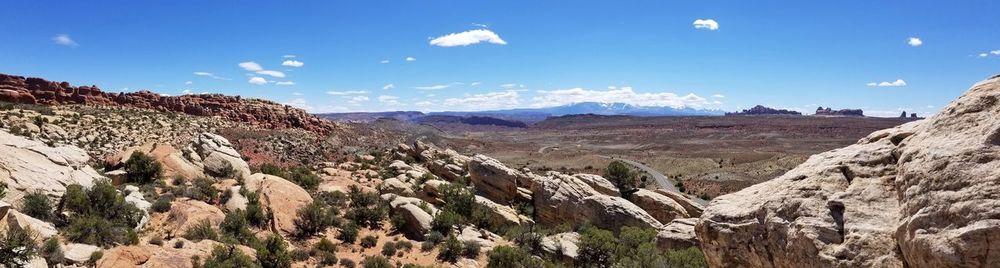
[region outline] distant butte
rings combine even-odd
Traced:
[[[724,114],[727,116],[740,116],[769,115],[786,115],[799,116],[803,115],[799,112],[782,109],[776,109],[759,105],[758,105],[750,109],[745,109],[739,112],[729,113]]]

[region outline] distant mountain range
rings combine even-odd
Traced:
[[[372,121],[379,118],[393,118],[405,121],[413,121],[421,117],[432,115],[442,115],[462,117],[491,117],[504,120],[525,122],[530,124],[544,120],[549,117],[582,114],[613,115],[648,116],[711,116],[724,115],[722,111],[714,110],[687,108],[677,108],[662,106],[639,106],[623,103],[582,102],[567,105],[543,108],[524,108],[500,110],[466,112],[456,111],[423,113],[419,112],[388,112],[366,113],[345,113],[319,114],[319,116],[335,120]]]

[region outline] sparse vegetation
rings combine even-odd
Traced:
[[[224,246],[220,245],[214,248],[211,255],[206,258],[206,259],[203,265],[196,259],[192,259],[193,266],[196,268],[231,268],[242,267],[251,268],[262,267],[255,260],[245,254],[233,245]]]
[[[184,234],[183,237],[189,240],[198,241],[206,239],[211,240],[218,240],[218,236],[217,232],[213,229],[213,225],[207,219],[198,222],[188,228]]]
[[[163,172],[161,164],[152,157],[144,153],[136,151],[132,153],[132,154],[126,162],[124,168],[127,173],[126,177],[128,182],[132,183],[141,184],[151,183],[158,179],[161,176]]]
[[[5,267],[21,267],[37,254],[37,245],[34,239],[35,235],[32,231],[19,228],[6,228],[8,229],[0,234],[0,264]]]
[[[256,250],[256,256],[262,268],[286,268],[291,266],[291,256],[287,250],[287,246],[284,240],[280,235],[274,234],[268,236]]]
[[[391,262],[386,258],[382,256],[367,256],[362,260],[361,264],[363,268],[394,268],[395,266],[391,264]]]
[[[371,248],[375,246],[377,242],[377,237],[376,237],[372,235],[367,235],[361,239],[360,244],[363,248]]]
[[[68,240],[79,243],[103,246],[109,246],[119,242],[125,244],[131,240],[126,234],[136,226],[144,214],[133,205],[125,201],[123,196],[115,190],[114,186],[107,180],[97,180],[90,190],[85,190],[82,186],[75,184],[68,186],[59,207],[59,211],[69,214],[68,226],[64,230],[63,234]]]
[[[455,262],[462,255],[463,251],[463,243],[457,239],[454,235],[449,235],[447,239],[439,245],[439,252],[437,258],[440,260],[448,262]]]
[[[543,267],[543,261],[534,258],[526,251],[520,248],[511,246],[501,245],[490,251],[488,255],[488,259],[487,268],[538,268]]]
[[[297,235],[301,237],[308,237],[323,231],[328,227],[333,226],[339,221],[337,217],[336,208],[327,208],[326,204],[318,200],[314,200],[313,202],[297,211],[298,218],[293,221],[296,229]]]
[[[374,229],[380,228],[382,223],[386,216],[388,211],[388,207],[376,193],[370,193],[362,192],[356,185],[351,185],[348,195],[350,200],[350,210],[345,214],[345,218],[351,219],[359,226],[363,226]]]
[[[48,197],[39,190],[29,192],[23,196],[23,202],[21,212],[27,215],[43,221],[50,221],[52,218],[53,207]]]
[[[355,223],[351,222],[344,225],[341,229],[338,238],[348,244],[353,244],[357,239],[358,231],[358,227]]]
[[[639,182],[635,173],[627,167],[627,165],[620,161],[616,161],[609,163],[605,171],[604,177],[614,184],[618,188],[621,193],[622,197],[629,198],[637,189]]]

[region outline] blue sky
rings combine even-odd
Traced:
[[[759,104],[812,112],[816,107],[863,108],[871,115],[897,115],[901,109],[925,114],[934,112],[976,82],[1000,71],[1000,1],[467,1],[69,1],[5,1],[0,26],[5,29],[0,44],[0,73],[34,76],[81,85],[97,85],[110,92],[144,89],[171,95],[211,92],[264,98],[320,112],[407,110],[476,110],[559,105],[579,101],[599,101],[734,110]]]

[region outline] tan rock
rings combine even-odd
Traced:
[[[398,179],[394,178],[390,178],[383,181],[381,185],[383,193],[391,193],[403,196],[407,196],[410,197],[415,196],[412,185],[408,183],[403,182]]]
[[[558,257],[564,260],[576,260],[579,256],[579,249],[578,245],[580,236],[577,232],[565,232],[544,237],[541,244],[543,250],[547,253]]]
[[[259,193],[261,204],[271,209],[273,213],[274,217],[275,228],[283,234],[288,235],[292,234],[295,230],[294,221],[297,217],[297,211],[314,201],[308,192],[296,184],[277,176],[257,173],[247,177],[244,186],[250,191]]]
[[[633,203],[644,210],[661,223],[667,223],[679,218],[686,218],[690,217],[682,206],[672,199],[652,191],[644,189],[638,189],[630,198]]]
[[[536,180],[535,176],[519,171],[507,167],[497,160],[483,155],[475,155],[468,163],[468,167],[471,180],[479,194],[499,204],[509,204],[519,198],[517,187],[533,188]]]
[[[477,195],[475,197],[475,201],[480,204],[489,209],[490,217],[496,225],[508,227],[515,226],[534,222],[529,218],[519,214],[511,207],[498,204],[486,198]]]
[[[62,247],[64,258],[72,263],[79,264],[83,264],[89,260],[92,254],[96,252],[101,251],[100,247],[85,244],[71,243],[72,244],[63,245]]]
[[[164,230],[177,236],[185,234],[188,228],[206,220],[214,226],[218,226],[223,220],[225,215],[219,208],[198,200],[183,199],[173,201],[171,207],[169,214],[170,218],[166,221],[167,226]]]
[[[423,240],[425,235],[429,232],[433,218],[432,213],[438,213],[429,203],[425,205],[431,212],[426,211],[420,208],[420,199],[404,197],[393,194],[382,194],[381,198],[390,202],[390,206],[392,210],[393,215],[398,215],[402,216],[406,223],[402,232],[412,239]]]
[[[617,187],[612,183],[606,179],[601,176],[592,174],[586,174],[582,173],[573,175],[575,177],[581,180],[586,183],[594,189],[601,193],[607,195],[616,196],[620,196],[620,193]]]
[[[698,247],[699,245],[694,228],[698,218],[684,218],[682,219],[676,219],[666,224],[657,234],[657,245],[662,250],[680,250],[692,247]]]
[[[123,167],[132,154],[136,152],[140,152],[148,155],[157,160],[163,168],[163,178],[171,180],[176,176],[182,177],[189,181],[205,175],[200,166],[183,157],[182,153],[169,144],[158,144],[154,143],[131,148],[109,157],[105,159],[105,165],[115,169]]]
[[[32,217],[12,209],[8,209],[5,217],[0,219],[0,229],[5,231],[14,228],[21,230],[31,230],[35,235],[35,240],[40,243],[50,237],[57,235],[58,231],[52,223],[46,222]]]
[[[691,217],[700,217],[704,210],[704,206],[700,204],[693,201],[685,196],[675,192],[669,191],[662,189],[656,189],[655,192],[662,195],[667,197],[673,200],[682,206]]]
[[[251,174],[248,163],[246,163],[228,140],[221,136],[209,133],[202,133],[193,139],[191,144],[183,149],[183,156],[189,161],[203,168],[205,174],[215,176],[221,176],[231,172],[236,174],[229,174],[239,177],[245,178]]]
[[[121,268],[132,267],[155,268],[159,267],[178,268],[188,268],[192,267],[191,260],[192,256],[198,256],[203,260],[210,256],[213,249],[217,246],[227,246],[225,244],[210,240],[202,240],[198,242],[194,242],[181,238],[166,242],[164,246],[148,245],[122,246],[109,249],[104,251],[102,258],[97,263],[97,267],[104,268]],[[256,252],[252,249],[244,246],[236,246],[235,249],[253,258]],[[178,249],[173,247],[176,241],[183,241],[183,247]]]
[[[65,191],[65,185],[78,184],[90,188],[95,180],[104,178],[88,165],[90,158],[85,151],[74,146],[63,145],[51,147],[41,142],[28,139],[10,134],[0,129],[0,181],[7,184],[6,196],[1,200],[14,204],[20,203],[25,193],[37,190],[55,199],[61,197]]]
[[[578,178],[571,176],[549,176],[541,179],[534,193],[534,205],[536,217],[539,223],[548,226],[555,226],[566,223],[573,224],[589,223],[601,228],[616,230],[623,226],[646,227],[660,229],[663,225],[650,215],[634,204],[620,197],[604,195],[594,189]]]

